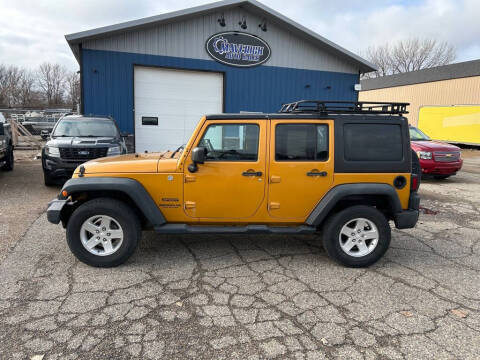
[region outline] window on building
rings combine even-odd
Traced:
[[[258,157],[259,131],[259,126],[255,124],[218,124],[214,125],[209,125],[198,146],[202,146],[206,148],[206,161],[256,161]]]
[[[158,126],[158,117],[148,117],[142,116],[142,125]]]
[[[328,125],[324,124],[280,124],[276,126],[275,135],[275,161],[325,161],[329,158],[328,146],[329,148],[328,131]]]

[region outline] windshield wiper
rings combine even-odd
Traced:
[[[186,144],[184,144],[180,146],[172,153],[173,154],[169,157],[172,158],[173,158],[175,154],[181,150],[183,150],[185,148]]]

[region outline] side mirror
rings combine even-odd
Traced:
[[[198,168],[197,164],[203,164],[205,160],[206,148],[204,147],[197,147],[192,150],[192,155],[191,155],[193,163],[188,166],[188,170],[193,173],[193,172],[197,172]]]
[[[47,139],[50,134],[51,133],[47,130],[41,130],[41,133],[40,134],[42,139],[45,140]]]
[[[0,122],[0,136],[6,135],[5,134],[4,127],[4,123]]]
[[[195,163],[199,164],[203,164],[205,160],[206,148],[204,147],[197,147],[192,150],[192,161]]]

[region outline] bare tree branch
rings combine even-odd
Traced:
[[[48,105],[53,105],[62,104],[65,90],[64,88],[66,77],[67,72],[64,66],[58,64],[44,63],[38,68],[38,83],[44,94]]]
[[[79,74],[75,71],[69,73],[66,78],[66,88],[68,101],[72,104],[72,109],[75,109],[76,105],[79,104],[80,100],[80,79]]]
[[[378,67],[378,71],[372,73],[366,74],[366,78],[376,77],[419,70],[448,64],[455,60],[456,56],[456,52],[454,47],[446,42],[439,42],[434,39],[424,39],[412,38],[410,39],[402,40],[394,44],[387,44],[369,47],[366,52],[367,59]]]

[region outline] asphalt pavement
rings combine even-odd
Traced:
[[[445,181],[424,180],[421,189],[423,210],[417,228],[409,230],[393,230],[391,248],[380,262],[367,269],[348,269],[331,262],[321,247],[319,237],[302,236],[228,235],[195,236],[143,234],[143,239],[136,253],[125,265],[111,269],[99,269],[86,266],[75,259],[68,249],[63,228],[47,223],[45,212],[35,213],[32,222],[6,253],[0,264],[0,359],[325,359],[479,359],[480,353],[480,182],[476,173],[463,172]]]

